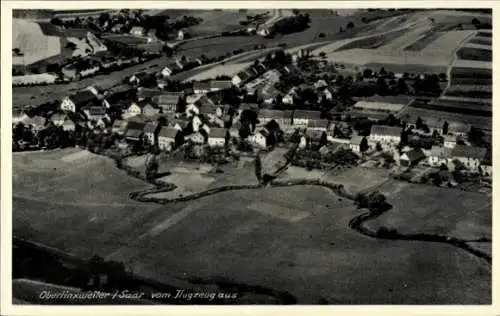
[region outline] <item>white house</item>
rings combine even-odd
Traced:
[[[184,40],[184,34],[183,30],[180,30],[178,31],[177,40]]]
[[[417,164],[425,158],[425,155],[421,149],[414,149],[404,153],[400,156],[400,165],[406,167],[408,167],[413,166]]]
[[[94,105],[98,103],[98,99],[95,94],[88,90],[84,90],[79,92],[74,95],[68,96],[61,101],[60,109],[64,111],[77,112],[83,107],[89,105]]]
[[[326,119],[310,119],[312,120],[308,120],[308,123],[306,129],[309,130],[314,131],[323,132],[327,133],[327,136],[333,136],[333,131],[335,127],[333,123]]]
[[[130,33],[131,35],[138,36],[143,36],[145,35],[145,31],[143,27],[137,26],[135,26],[131,28]]]
[[[246,71],[241,71],[232,77],[231,82],[233,85],[238,87],[242,84],[243,84],[251,78],[251,75]]]
[[[208,145],[211,147],[222,147],[225,145],[227,136],[227,130],[223,128],[211,128],[208,137]]]
[[[263,129],[258,132],[248,137],[250,143],[255,146],[260,148],[263,149],[267,147],[267,136],[268,132],[264,129]]]
[[[353,135],[350,140],[349,143],[349,148],[355,153],[359,154],[361,153],[360,146],[361,142],[364,137],[362,136],[357,135]]]
[[[444,147],[447,148],[453,149],[455,146],[457,142],[457,137],[455,136],[449,135],[445,135],[443,136],[444,140]]]
[[[123,119],[127,120],[128,119],[132,117],[140,115],[142,113],[142,109],[137,102],[132,102],[132,104],[126,109],[122,115]]]
[[[198,116],[194,116],[191,121],[192,126],[193,128],[193,132],[198,132],[200,128],[203,124],[203,123],[199,117]]]

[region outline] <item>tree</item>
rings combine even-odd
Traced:
[[[59,26],[63,26],[64,24],[63,20],[61,18],[55,17],[54,19],[53,17],[50,21],[51,24]]]
[[[348,21],[346,28],[348,28],[349,29],[354,28],[355,25],[354,24],[351,20],[349,23]]]
[[[382,151],[383,150],[381,145],[380,142],[377,142],[376,146],[376,150],[378,151]]]
[[[416,129],[421,129],[423,124],[423,119],[422,121],[421,117],[418,117],[416,121]]]
[[[364,155],[367,150],[369,149],[369,145],[366,137],[363,137],[359,145],[360,149],[360,152]]]
[[[373,72],[372,69],[368,68],[365,68],[363,71],[363,77],[367,78],[371,78],[373,76]]]
[[[443,129],[443,135],[447,135],[448,133],[449,125],[447,121],[446,120],[443,124],[442,131]]]
[[[376,84],[377,88],[377,94],[381,96],[387,95],[388,91],[388,86],[384,78],[380,77],[377,80]]]
[[[473,18],[471,22],[472,25],[476,26],[480,24],[480,22],[478,18]]]
[[[379,74],[380,76],[385,78],[388,74],[387,73],[387,72],[384,67],[382,67],[379,72]]]
[[[468,136],[468,141],[477,146],[482,146],[484,145],[484,141],[483,139],[484,135],[485,135],[483,131],[472,126],[469,131]]]

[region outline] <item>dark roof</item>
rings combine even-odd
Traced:
[[[200,108],[206,106],[213,106],[214,104],[210,98],[209,98],[205,95],[204,95],[197,100],[196,100],[194,104],[198,107]]]
[[[95,96],[91,91],[85,90],[83,90],[69,97],[72,102],[76,105],[82,105],[97,101],[97,96]]]
[[[210,90],[211,88],[211,82],[194,82],[193,85],[193,89],[198,90]]]
[[[158,136],[160,137],[171,138],[175,138],[178,132],[179,132],[177,129],[169,127],[162,127],[160,131]]]
[[[266,109],[262,109],[259,113],[259,117],[266,118],[291,118],[293,112],[291,111],[274,110]]]
[[[265,127],[267,131],[272,131],[279,130],[280,127],[278,123],[273,119],[265,124]]]
[[[232,87],[232,82],[229,80],[213,80],[210,82],[211,88],[216,89],[222,90],[224,89],[228,89]]]
[[[401,136],[402,129],[401,127],[397,127],[378,125],[372,125],[370,135],[374,135],[376,134],[380,135],[395,136]]]
[[[87,111],[91,114],[89,115],[103,115],[107,113],[103,107],[95,106],[89,106],[82,109]]]
[[[485,148],[473,146],[460,145],[456,145],[453,149],[451,153],[452,158],[453,157],[462,158],[469,158],[482,160],[486,157],[487,149]]]
[[[143,99],[152,98],[162,94],[163,93],[161,90],[151,89],[146,89],[142,88],[144,89],[139,89],[137,93],[137,96],[139,99]]]
[[[329,121],[326,119],[310,119],[308,123],[308,127],[315,128],[328,128],[329,124]]]
[[[319,111],[301,110],[295,110],[292,117],[297,118],[317,120],[321,119],[321,112]]]
[[[414,149],[405,153],[409,160],[413,162],[417,161],[421,159],[425,158],[425,155],[421,149]]]
[[[226,129],[222,128],[211,128],[210,131],[209,137],[214,138],[225,138],[226,136]]]
[[[179,94],[167,93],[163,93],[163,94],[153,97],[153,102],[157,103],[158,105],[167,104],[167,105],[172,104],[177,104],[180,98],[180,96]]]
[[[245,71],[242,71],[238,73],[237,73],[236,77],[237,76],[243,81],[244,81],[248,80],[251,76],[250,74]]]

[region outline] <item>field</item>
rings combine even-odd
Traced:
[[[475,36],[477,37],[472,38],[468,43],[484,45],[486,45],[491,47],[492,45],[492,41],[491,37]]]
[[[394,208],[375,220],[367,222],[367,226],[375,230],[382,226],[396,229],[400,232],[408,234],[421,233],[446,235],[457,238],[471,240],[483,237],[492,238],[492,200],[483,194],[429,186],[395,182],[386,184],[378,189],[386,196]]]
[[[13,19],[12,28],[12,48],[19,48],[20,52],[24,54],[24,56],[13,56],[13,64],[19,64],[28,65],[41,60],[60,54],[62,49],[60,38],[55,36],[47,36],[43,34],[40,26],[36,23],[25,20]]]
[[[457,54],[458,58],[468,60],[483,61],[487,61],[491,62],[492,60],[492,51],[491,49],[487,49],[470,47],[461,47],[457,52]]]
[[[147,43],[147,39],[130,35],[126,35],[124,34],[122,35],[108,35],[104,37],[104,39],[128,45],[136,45],[145,44]]]
[[[358,32],[358,37],[353,36],[349,39],[333,41],[321,47],[316,47],[314,53],[318,54],[322,52],[326,53],[328,60],[338,63],[349,64],[353,69],[357,67],[368,68],[378,68],[383,67],[387,70],[397,73],[407,72],[412,73],[438,73],[445,72],[454,59],[454,53],[462,43],[472,36],[476,35],[477,31],[456,30],[458,24],[469,25],[475,16],[469,13],[443,10],[429,12],[425,11],[409,13],[387,19],[373,26],[369,33]],[[486,68],[491,67],[491,63],[487,64],[478,61],[466,62],[459,60],[455,62],[458,67],[465,67],[472,68],[477,67]],[[479,15],[485,21],[491,21],[491,15]],[[483,60],[486,58],[478,58],[478,60]]]
[[[486,264],[457,248],[443,244],[403,241],[390,241],[367,238],[348,228],[349,221],[359,213],[350,200],[340,199],[324,188],[305,186],[234,191],[216,194],[185,203],[162,206],[132,202],[125,196],[132,190],[139,190],[145,187],[141,182],[128,178],[107,159],[73,149],[46,153],[14,154],[13,159],[14,173],[13,226],[15,234],[84,257],[98,254],[112,260],[122,261],[139,275],[154,278],[162,282],[177,282],[193,277],[208,279],[220,277],[244,284],[257,285],[290,292],[301,304],[316,303],[322,297],[332,304],[484,304],[491,303],[490,270]]]
[[[254,63],[251,62],[244,63],[233,63],[225,65],[218,65],[203,72],[191,77],[186,79],[186,81],[193,80],[202,80],[214,78],[220,75],[226,75],[231,77]]]
[[[453,67],[450,74],[451,80],[451,85],[485,85],[492,86],[492,71],[491,67],[489,68],[475,68],[457,67]]]

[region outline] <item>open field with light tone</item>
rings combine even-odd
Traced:
[[[391,181],[379,188],[394,208],[373,221],[369,221],[365,224],[374,230],[381,226],[393,228],[404,234],[421,233],[446,235],[468,240],[484,237],[491,238],[492,218],[491,198],[483,194],[444,188],[437,188],[432,186],[403,183],[404,187],[400,189],[401,183]]]
[[[61,41],[59,37],[53,36],[47,36],[43,34],[41,28],[37,23],[25,20],[17,19],[13,19],[12,30],[12,48],[19,48],[21,52],[25,56],[13,56],[13,64],[30,64],[57,55],[61,53]]]
[[[218,65],[194,76],[186,79],[185,81],[195,80],[199,80],[212,79],[220,75],[226,75],[231,77],[243,70],[252,64],[252,62],[248,62],[244,63],[233,63],[225,65]]]

